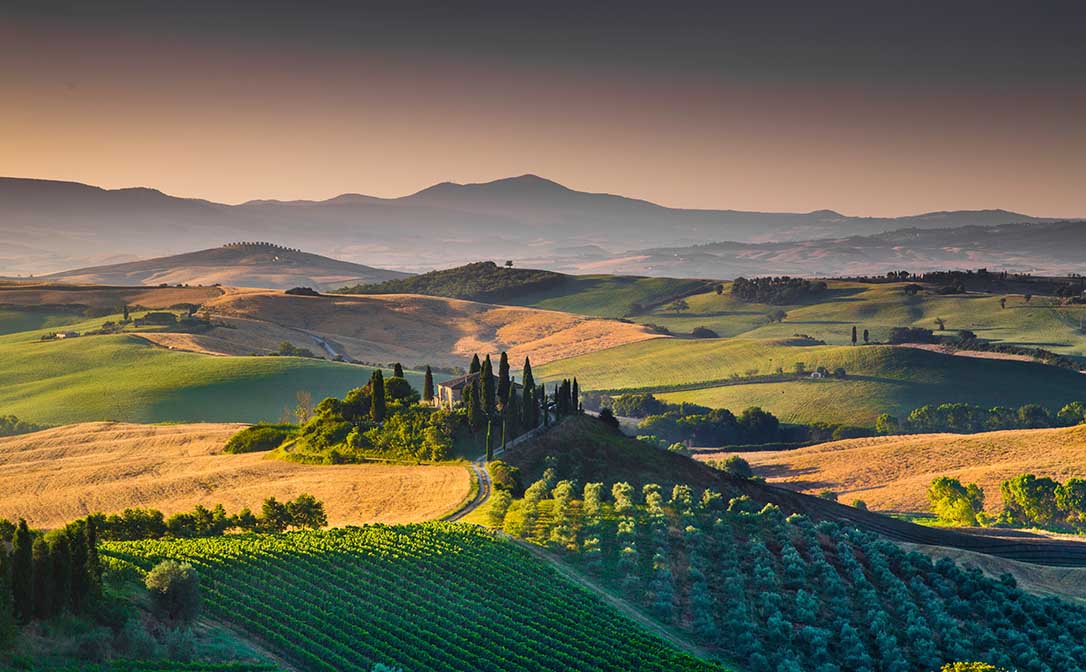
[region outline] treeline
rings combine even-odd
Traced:
[[[795,304],[822,293],[828,288],[826,282],[781,276],[782,277],[764,277],[749,279],[742,277],[736,278],[731,285],[731,294],[739,300],[750,303],[760,303],[778,305]]]
[[[661,401],[650,394],[630,393],[609,400],[611,412],[619,416],[641,418],[638,427],[642,439],[666,446],[676,443],[690,442],[700,446],[755,446],[792,447],[806,443],[870,436],[873,432],[868,428],[829,423],[795,424],[785,425],[773,414],[759,407],[749,407],[738,415],[727,409],[714,409],[690,403],[673,404]]]
[[[516,269],[509,267],[500,267],[492,261],[472,263],[452,269],[437,270],[419,275],[372,284],[361,284],[340,289],[338,293],[357,294],[389,294],[410,293],[461,299],[486,301],[510,298],[529,291],[536,291],[557,286],[566,280],[568,276],[550,271],[533,269]]]
[[[87,518],[94,521],[102,541],[127,541],[220,536],[229,532],[254,532],[277,533],[292,529],[320,529],[328,524],[323,503],[310,494],[302,493],[293,500],[282,502],[271,496],[264,500],[259,514],[254,514],[248,507],[232,515],[228,515],[221,503],[210,509],[199,504],[190,512],[176,513],[166,518],[161,510],[130,508],[119,514],[93,514]]]
[[[1045,528],[1086,532],[1086,480],[1073,478],[1061,483],[1051,478],[1025,473],[1000,482],[1000,491],[1003,501],[1003,510],[993,517],[984,511],[985,492],[975,484],[963,485],[958,479],[939,477],[933,480],[927,492],[932,511],[941,521],[962,526],[1004,526],[1011,527],[1034,526]]]
[[[74,522],[61,529],[45,533],[31,531],[25,520],[20,519],[18,524],[0,520],[0,634],[0,648],[10,645],[17,625],[27,623],[34,619],[47,619],[64,613],[81,614],[93,609],[101,592],[102,570],[97,551],[97,530],[94,521],[87,519]]]
[[[38,431],[46,428],[45,426],[32,423],[20,419],[14,415],[2,415],[0,418],[0,437],[6,436],[10,436]]]
[[[1054,415],[1047,409],[1037,404],[1026,404],[1016,409],[999,406],[988,408],[966,403],[946,403],[938,405],[926,405],[913,410],[902,420],[888,413],[881,414],[876,420],[875,429],[877,433],[887,435],[907,433],[976,433],[1012,429],[1031,429],[1072,426],[1086,422],[1086,403],[1076,401],[1067,404]]]

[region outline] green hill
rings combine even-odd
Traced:
[[[101,554],[112,563],[132,563],[145,570],[166,558],[193,563],[200,575],[208,611],[258,638],[300,670],[370,670],[377,662],[410,672],[437,670],[713,670],[722,668],[680,652],[641,629],[591,593],[567,581],[552,566],[512,542],[474,526],[441,523],[389,527],[376,526],[274,535],[251,535],[188,540],[106,543]]]
[[[880,412],[903,414],[926,403],[967,402],[987,406],[1038,403],[1056,411],[1070,401],[1086,399],[1086,377],[1076,372],[1030,362],[959,357],[917,349],[881,345],[863,346],[805,345],[802,339],[734,339],[658,339],[617,347],[536,367],[536,378],[550,381],[576,376],[583,390],[646,390],[670,402],[684,401],[736,410],[757,404],[790,422],[827,422],[871,426]],[[800,362],[808,372],[818,367],[846,369],[847,378],[815,380],[792,373]]]
[[[110,420],[134,422],[236,421],[273,421],[297,404],[297,392],[310,392],[315,403],[327,396],[342,396],[348,390],[368,382],[372,368],[299,357],[220,357],[162,349],[133,334],[86,336],[66,340],[40,341],[49,328],[0,336],[0,356],[4,384],[0,386],[0,411],[39,424],[62,424],[86,421]],[[77,332],[100,326],[105,317],[69,326]],[[421,377],[413,372],[407,376],[417,389],[421,387]]]
[[[479,301],[493,301],[514,296],[522,292],[553,286],[561,282],[566,276],[554,272],[541,270],[505,268],[489,261],[473,263],[450,269],[432,271],[424,274],[372,284],[361,284],[341,289],[340,293],[367,294],[418,294]]]

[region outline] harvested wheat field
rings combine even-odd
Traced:
[[[985,509],[994,512],[1003,508],[998,488],[1001,481],[1022,473],[1031,473],[1062,481],[1071,477],[1086,478],[1086,425],[1069,428],[1001,431],[970,435],[932,434],[878,437],[846,440],[786,451],[740,453],[752,466],[756,474],[765,477],[769,482],[812,494],[828,490],[836,492],[843,503],[862,498],[871,509],[894,511],[928,511],[926,488],[937,475],[959,478],[963,483],[977,482],[986,493]],[[699,454],[697,459],[720,459],[728,453]]]
[[[163,346],[215,354],[236,355],[273,350],[282,340],[320,352],[313,336],[320,337],[339,354],[367,362],[400,361],[408,365],[463,366],[472,355],[507,351],[515,365],[527,355],[537,364],[660,336],[643,326],[549,310],[500,306],[470,301],[415,295],[353,295],[295,296],[267,290],[228,289],[224,295],[206,302],[201,311],[215,322],[229,325],[179,339],[160,334],[147,337]]]
[[[395,523],[434,519],[453,510],[471,491],[471,478],[466,468],[454,465],[423,466],[371,465],[312,466],[267,459],[263,453],[236,455],[220,453],[227,439],[245,424],[215,424],[144,425],[119,423],[83,423],[0,439],[0,517],[12,519],[24,516],[32,526],[51,528],[91,512],[118,512],[127,507],[149,507],[171,513],[222,503],[230,513],[247,506],[256,511],[268,495],[283,500],[307,491],[324,502],[330,526],[372,522]]]
[[[123,287],[71,284],[24,282],[0,282],[0,304],[40,308],[46,306],[80,306],[120,313],[122,305],[139,306],[146,308],[166,308],[180,304],[199,304],[221,295],[224,291],[218,287]]]

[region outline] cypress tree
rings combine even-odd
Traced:
[[[371,419],[375,422],[382,422],[385,417],[386,406],[385,397],[383,372],[379,369],[375,369],[372,375],[371,382],[371,400],[370,411]]]
[[[852,345],[857,345],[857,327],[853,324],[851,332],[851,341]]]
[[[73,612],[80,613],[85,605],[88,592],[87,550],[85,524],[81,521],[69,526],[69,535],[71,551],[71,599]]]
[[[463,391],[464,401],[467,411],[467,418],[468,424],[472,431],[477,431],[481,428],[482,415],[479,390],[475,385],[470,384],[465,386]]]
[[[493,414],[496,408],[496,395],[495,380],[492,363],[488,354],[482,365],[481,375],[483,408],[488,415]]]
[[[29,530],[25,519],[20,519],[17,529],[13,537],[12,564],[12,579],[15,618],[21,623],[26,623],[30,621],[34,613],[33,537]]]
[[[51,554],[53,562],[52,570],[53,592],[53,613],[59,614],[71,607],[71,589],[72,585],[71,568],[71,549],[67,532],[62,529],[52,541]]]
[[[538,412],[538,404],[535,403],[535,383],[531,368],[530,359],[526,356],[522,372],[522,380],[524,393],[523,416],[523,425],[527,428],[531,429],[537,426],[539,421]]]
[[[511,436],[517,436],[520,432],[522,414],[521,403],[514,384],[511,388],[509,400],[503,412],[503,417],[509,426],[509,432]],[[503,441],[502,446],[504,451],[505,445],[505,437],[506,425],[503,424]]]
[[[431,368],[428,364],[425,370],[423,390],[423,393],[422,397],[424,402],[428,403],[432,403],[434,396],[434,383]]]
[[[507,445],[508,423],[508,414],[503,412],[501,418],[502,422],[501,448],[504,454]]]
[[[578,412],[580,404],[579,386],[576,377],[574,377],[572,383],[572,387],[570,403],[571,412]]]
[[[539,409],[543,416],[543,423],[544,427],[549,426],[550,414],[548,408],[548,403],[545,385],[544,384],[540,384],[537,390],[540,407]]]
[[[39,535],[34,540],[32,547],[33,579],[33,594],[34,598],[33,615],[39,619],[46,619],[50,617],[54,598],[52,591],[52,564],[48,545],[43,537]]]
[[[88,595],[95,598],[101,594],[101,584],[102,570],[97,549],[97,526],[94,516],[87,517],[86,532],[86,537],[87,561],[86,565],[88,580]]]
[[[511,387],[510,370],[507,353],[503,351],[500,356],[498,371],[498,384],[497,395],[499,403],[504,406],[508,401]]]
[[[863,340],[865,344],[869,343],[869,330],[865,328],[863,332]]]
[[[479,358],[477,354],[474,354],[470,364],[468,373],[470,374],[479,372],[481,370],[481,366]]]
[[[399,362],[395,362],[393,369],[393,377],[398,378],[404,378],[404,372],[402,366]]]
[[[0,650],[4,650],[12,644],[16,629],[12,577],[12,559],[5,548],[0,545]]]
[[[488,418],[485,439],[485,451],[486,461],[489,462],[493,460],[492,437],[492,426],[493,422],[492,419]]]

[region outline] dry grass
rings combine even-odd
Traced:
[[[812,494],[827,490],[836,491],[843,503],[862,498],[871,509],[895,511],[927,511],[929,507],[925,489],[936,476],[951,476],[966,483],[977,482],[986,492],[986,510],[996,511],[1002,508],[998,487],[1001,481],[1026,472],[1063,481],[1071,477],[1086,478],[1086,425],[1068,428],[1032,430],[1011,430],[970,435],[933,434],[879,437],[839,441],[789,451],[740,453],[754,468],[756,474],[764,476],[769,482]],[[699,454],[698,459],[720,459],[727,453]]]
[[[428,466],[366,465],[310,466],[266,459],[263,454],[229,455],[220,452],[229,436],[245,425],[230,424],[145,425],[117,423],[83,423],[0,440],[0,517],[25,517],[32,526],[53,527],[91,512],[116,512],[128,507],[151,507],[168,514],[193,508],[196,504],[213,505],[221,502],[230,512],[247,506],[257,511],[263,499],[271,495],[283,500],[307,491],[324,502],[330,525],[413,522],[437,518],[455,508],[468,494],[472,484],[467,468],[454,465]]]
[[[232,290],[205,304],[204,309],[214,321],[227,323],[231,328],[217,328],[205,333],[180,338],[157,335],[149,338],[164,346],[216,354],[236,355],[273,350],[281,340],[319,351],[309,334],[315,334],[329,341],[338,351],[360,361],[401,361],[408,364],[463,365],[472,354],[508,351],[513,362],[518,363],[528,354],[536,364],[657,337],[643,326],[540,309],[501,306],[460,300],[414,295],[291,296],[266,290]]]

